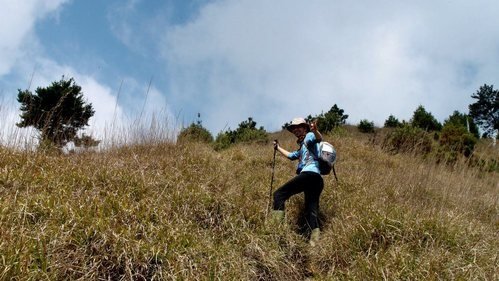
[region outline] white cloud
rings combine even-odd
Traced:
[[[27,57],[37,51],[38,45],[36,38],[32,32],[37,21],[50,15],[55,15],[62,5],[69,1],[63,0],[29,0],[25,1],[7,0],[0,0],[0,17],[2,20],[0,27],[0,77],[13,72],[17,64],[23,65],[28,60],[33,58]],[[20,121],[18,107],[14,100],[13,95],[5,95],[11,98],[2,98],[0,105],[0,143],[9,145],[30,147],[36,140],[36,131],[32,129],[24,129],[18,128],[15,124]],[[13,81],[3,85],[22,84],[29,85],[29,75],[22,76],[10,77]],[[2,88],[0,95],[4,95],[4,91],[15,91],[15,88]],[[31,73],[32,69],[22,74]]]
[[[172,13],[172,9],[167,4],[159,10],[149,11],[147,14],[140,10],[140,6],[152,5],[145,0],[128,0],[126,1],[118,1],[110,7],[107,14],[107,18],[111,32],[119,41],[131,51],[145,57],[149,56],[156,57],[154,49],[158,34],[167,24],[168,19]],[[157,4],[151,4],[155,5],[162,6]]]
[[[90,125],[89,129],[101,135],[97,138],[102,138],[103,131],[115,125],[117,121],[119,124],[123,119],[123,109],[117,104],[117,98],[114,94],[113,90],[105,85],[101,84],[92,77],[86,76],[78,75],[76,79],[81,87],[87,102],[91,103],[95,111],[94,115],[90,120],[89,125]]]
[[[134,79],[129,77],[123,80],[120,88],[112,89],[107,86],[100,83],[92,77],[72,72],[73,76],[78,83],[82,88],[84,95],[93,106],[96,114],[90,119],[89,126],[86,131],[109,144],[114,144],[124,142],[140,141],[141,136],[145,134],[147,137],[166,138],[173,139],[177,124],[174,116],[165,98],[165,94],[152,85],[144,84],[138,82]]]
[[[65,3],[69,0],[26,0],[22,1],[14,0],[0,0],[0,17],[2,20],[0,27],[0,76],[9,72],[16,61],[27,49],[32,48],[32,44],[36,44],[36,42],[31,42],[29,37],[33,36],[32,33],[36,21],[41,19],[57,11]]]
[[[10,76],[14,81],[2,81],[1,97],[6,91],[15,93],[20,84],[33,91],[38,87],[47,87],[54,81],[58,81],[62,75],[74,78],[76,83],[81,86],[84,97],[92,104],[96,114],[91,118],[85,132],[99,139],[104,139],[108,143],[112,143],[122,136],[129,137],[133,126],[142,126],[148,122],[152,122],[152,114],[157,118],[170,119],[168,125],[175,125],[170,110],[167,105],[163,93],[153,86],[147,95],[147,101],[144,97],[148,85],[139,84],[134,78],[123,79],[123,89],[113,88],[99,81],[95,74],[79,72],[76,67],[57,62],[43,54],[43,46],[39,45],[34,29],[36,22],[48,16],[54,15],[66,1],[62,0],[36,1],[0,1],[2,24],[0,28],[0,77]],[[1,121],[0,142],[12,145],[18,145],[28,140],[36,140],[36,130],[16,128],[15,124],[20,121],[18,109],[19,105],[14,101],[15,95],[7,94],[0,104]],[[138,114],[137,107],[138,103],[142,112],[142,121],[137,123]],[[129,1],[129,9],[132,9],[136,1]],[[128,107],[126,112],[121,103]]]
[[[274,129],[297,115],[315,114],[328,110],[335,102],[351,116],[348,121],[355,123],[366,117],[381,126],[390,113],[407,121],[420,103],[442,121],[456,109],[466,113],[468,104],[472,102],[470,96],[481,84],[497,82],[499,57],[499,21],[494,14],[499,5],[497,1],[456,1],[448,2],[420,1],[408,4],[389,1],[358,3],[320,0],[314,1],[283,1],[243,0],[239,1],[218,1],[206,6],[192,22],[171,28],[166,34],[163,44],[163,53],[172,73],[171,92],[179,104],[189,104],[197,110],[205,113],[204,123],[213,131],[221,130],[226,124],[233,127],[250,115],[267,127]]]
[[[138,27],[129,22],[129,20],[136,11],[136,7],[140,0],[128,0],[127,2],[118,4],[110,10],[107,17],[110,24],[110,27],[114,35],[125,45],[132,49],[140,48],[140,45],[134,29]]]

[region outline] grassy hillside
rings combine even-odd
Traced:
[[[427,280],[446,279],[469,280],[497,280],[499,263],[499,177],[497,173],[483,173],[460,164],[452,168],[431,163],[409,155],[388,155],[364,139],[351,133],[326,137],[337,147],[339,158],[337,164],[338,182],[331,176],[324,177],[326,185],[321,200],[322,235],[319,247],[309,248],[301,229],[302,196],[296,196],[287,205],[287,225],[271,225],[265,217],[271,179],[272,145],[237,145],[218,153],[207,145],[158,143],[125,147],[104,152],[67,155],[15,151],[0,147],[0,280],[50,279],[119,280],[141,279],[168,280],[373,280],[390,279]],[[274,190],[294,175],[294,163],[278,156],[275,171]],[[292,148],[296,145],[288,133],[276,134],[284,147]]]

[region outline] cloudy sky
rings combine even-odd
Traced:
[[[499,86],[499,1],[493,0],[348,1],[326,0],[166,0],[0,0],[0,123],[4,129],[18,121],[17,90],[44,87],[64,76],[74,78],[96,110],[89,129],[97,132],[116,123],[127,124],[154,113],[172,124],[187,125],[196,120],[199,112],[204,125],[215,135],[223,129],[234,128],[250,116],[269,131],[279,130],[281,125],[295,117],[328,111],[335,103],[350,116],[347,122],[353,125],[365,118],[380,126],[391,113],[400,120],[409,120],[417,105],[422,105],[441,122],[455,110],[466,113],[473,93],[483,84]]]

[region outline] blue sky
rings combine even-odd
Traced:
[[[327,111],[335,103],[350,116],[347,122],[354,124],[365,118],[381,126],[390,114],[408,121],[418,105],[422,105],[442,122],[455,110],[467,113],[467,106],[474,101],[470,97],[483,83],[498,86],[499,74],[499,2],[490,0],[464,1],[402,1],[268,0],[194,0],[190,1],[114,0],[0,0],[0,121],[4,130],[18,121],[17,89],[44,87],[66,75],[74,78],[96,110],[89,131],[102,137],[103,131],[112,124],[131,125],[140,116],[161,116],[170,126],[177,127],[195,121],[199,112],[205,126],[215,135],[223,129],[234,128],[250,116],[269,131],[279,130],[282,124],[295,117]]]

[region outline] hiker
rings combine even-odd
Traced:
[[[315,246],[318,242],[320,231],[318,220],[319,200],[324,184],[319,169],[318,159],[319,144],[322,139],[322,134],[317,130],[317,125],[315,121],[309,125],[304,118],[294,118],[287,129],[297,137],[297,142],[300,147],[297,151],[290,152],[281,147],[276,140],[273,144],[275,149],[290,160],[299,160],[296,172],[297,175],[274,192],[273,197],[273,206],[272,217],[279,222],[284,220],[285,201],[294,195],[303,192],[305,196],[305,218],[311,232],[309,242],[311,246]]]

